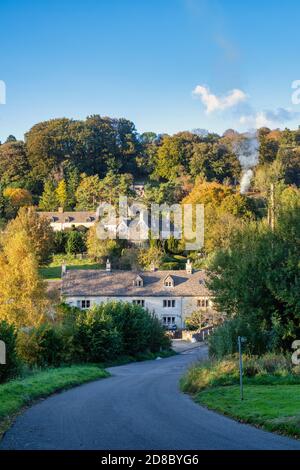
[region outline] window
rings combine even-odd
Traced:
[[[163,320],[163,325],[167,326],[170,325],[174,325],[175,323],[175,317],[173,316],[174,317],[169,316],[165,316],[161,319]]]
[[[81,308],[82,309],[86,309],[90,308],[91,304],[91,301],[89,300],[81,300],[77,301],[77,307]]]
[[[197,307],[202,308],[206,308],[209,306],[209,302],[208,299],[198,299],[197,302]]]
[[[164,286],[167,287],[174,287],[174,280],[170,275],[166,277],[164,281]]]
[[[133,282],[133,285],[137,287],[143,287],[143,278],[141,276],[137,276]]]
[[[173,308],[177,305],[176,304],[175,300],[168,300],[170,299],[166,300],[167,299],[163,300],[163,307],[166,308]]]
[[[143,307],[144,307],[145,303],[144,299],[136,299],[131,302],[135,305],[139,305]]]

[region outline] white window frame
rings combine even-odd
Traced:
[[[176,300],[174,299],[163,299],[163,308],[175,308],[176,306]]]
[[[135,305],[138,305],[144,308],[145,304],[145,300],[143,299],[135,299],[131,302]]]

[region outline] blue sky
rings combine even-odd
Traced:
[[[291,102],[291,83],[300,78],[299,48],[300,40],[299,22],[300,2],[293,0],[249,0],[244,2],[231,0],[0,0],[0,41],[1,46],[0,77],[6,84],[6,105],[0,105],[0,140],[4,140],[11,133],[20,138],[36,122],[56,117],[84,118],[88,115],[97,114],[128,118],[134,121],[139,132],[149,131],[173,133],[182,130],[201,128],[221,132],[231,127],[241,129],[271,120],[275,127],[297,127],[300,122],[300,104],[296,105]],[[205,87],[210,99],[217,103],[213,110],[208,112],[201,93],[193,93],[197,86]],[[232,90],[239,90],[242,94],[239,99],[226,101]]]

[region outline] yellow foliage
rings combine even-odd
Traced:
[[[45,287],[43,281],[39,278],[38,271],[38,264],[30,240],[25,231],[22,230],[14,233],[8,238],[4,240],[2,252],[0,254],[0,320],[4,320],[19,327],[32,326],[40,324],[44,318],[48,303]]]
[[[13,206],[18,207],[31,205],[32,203],[32,197],[31,192],[27,190],[22,188],[15,188],[7,187],[3,192],[4,196],[8,198]]]

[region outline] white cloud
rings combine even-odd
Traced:
[[[254,114],[245,115],[240,117],[240,123],[247,126],[252,127],[258,128],[263,127],[275,127],[288,121],[290,121],[298,117],[299,117],[300,113],[287,109],[283,108],[279,108],[275,110],[266,110],[258,112]]]
[[[199,85],[194,89],[193,94],[199,97],[206,108],[206,113],[208,114],[220,110],[222,111],[226,109],[231,108],[244,101],[247,99],[247,95],[243,91],[239,89],[234,89],[230,91],[225,95],[219,96],[212,94],[207,86]]]

